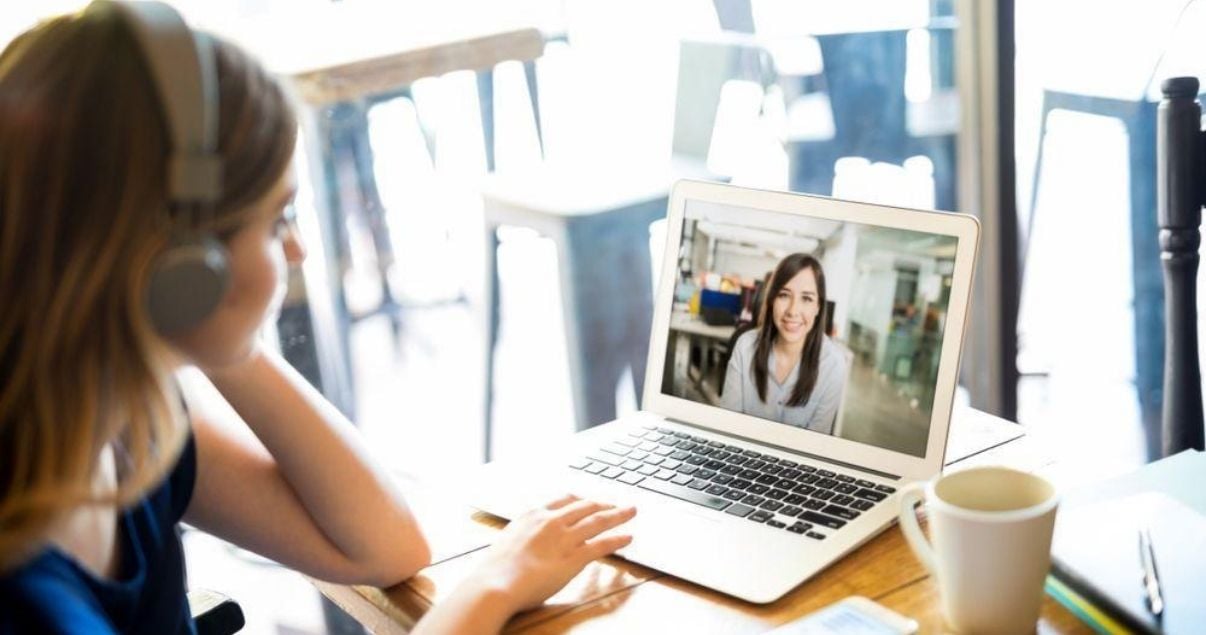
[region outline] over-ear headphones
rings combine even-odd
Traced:
[[[229,256],[221,242],[204,228],[221,193],[221,160],[217,152],[219,98],[216,66],[210,40],[204,34],[194,33],[172,6],[156,1],[129,2],[109,0],[95,0],[89,8],[104,7],[112,9],[127,22],[149,68],[168,128],[172,148],[167,167],[167,190],[174,233],[171,245],[156,259],[150,277],[146,301],[151,321],[160,334],[176,333],[201,323],[218,307],[230,283]]]

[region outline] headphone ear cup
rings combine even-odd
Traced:
[[[160,334],[174,334],[199,324],[215,311],[225,294],[230,282],[229,257],[225,246],[212,236],[205,236],[170,247],[158,258],[150,278],[147,305],[152,324]]]

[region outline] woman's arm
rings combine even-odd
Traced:
[[[571,495],[522,516],[509,524],[498,541],[488,548],[482,563],[449,597],[431,609],[411,632],[417,635],[498,633],[513,613],[536,607],[567,583],[589,563],[631,543],[631,535],[599,535],[631,519],[636,513],[635,508],[621,508],[579,499]]]
[[[234,368],[206,372],[220,396],[210,389],[208,399],[196,389],[189,390],[198,455],[198,476],[185,521],[310,575],[335,582],[388,586],[410,577],[430,561],[430,550],[411,512],[387,473],[372,460],[355,428],[278,356],[261,351]],[[240,433],[243,421],[256,437]]]

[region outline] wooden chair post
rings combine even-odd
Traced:
[[[1206,190],[1202,185],[1206,172],[1203,147],[1206,137],[1201,130],[1201,108],[1196,99],[1200,83],[1193,76],[1167,79],[1162,86],[1164,97],[1157,110],[1157,203],[1160,245],[1165,287],[1166,327],[1165,369],[1162,421],[1163,455],[1167,456],[1189,448],[1203,449],[1204,438],[1202,390],[1199,360],[1196,306],[1196,283],[1199,261],[1201,210]]]

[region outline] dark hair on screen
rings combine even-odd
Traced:
[[[815,276],[818,295],[818,313],[807,336],[801,353],[800,368],[797,380],[786,405],[794,407],[805,404],[809,399],[818,379],[819,365],[827,314],[825,279],[821,263],[810,254],[796,253],[787,256],[779,263],[771,277],[771,282],[763,297],[760,322],[751,369],[759,398],[766,403],[769,356],[778,333],[773,317],[773,304],[778,294],[789,281],[802,270],[809,269]]]

